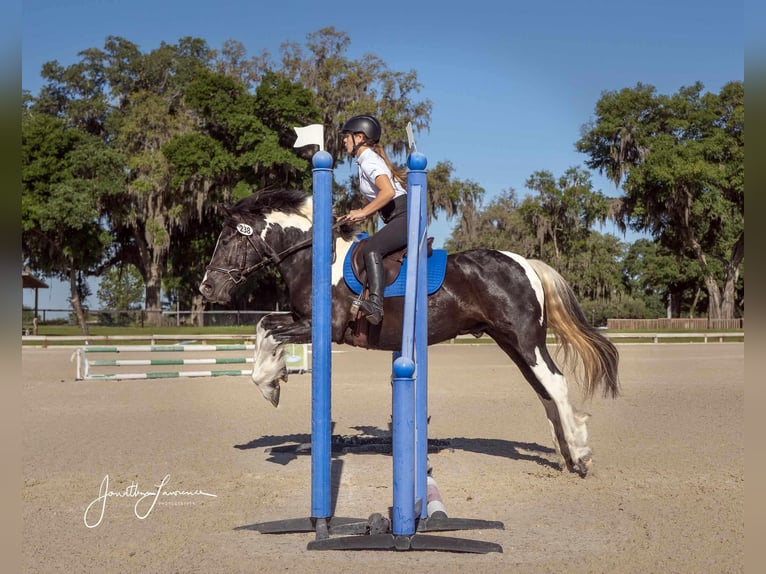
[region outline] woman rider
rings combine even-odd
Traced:
[[[359,176],[359,186],[366,202],[364,207],[350,211],[345,217],[347,221],[360,222],[379,212],[385,225],[363,244],[363,258],[367,272],[369,297],[360,303],[360,307],[369,323],[378,325],[383,317],[384,270],[382,261],[384,256],[407,245],[407,210],[406,171],[393,167],[380,143],[382,130],[379,121],[372,115],[357,115],[346,121],[341,130],[346,151],[357,161]]]

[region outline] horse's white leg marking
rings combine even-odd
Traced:
[[[541,311],[544,307],[544,292],[542,284],[538,276],[534,271],[525,258],[515,253],[504,251],[499,251],[515,261],[522,266],[527,276],[531,286],[534,291],[540,306]],[[543,314],[541,313],[539,321],[542,326],[543,320]]]
[[[256,337],[252,376],[252,380],[258,387],[265,398],[271,402],[274,407],[278,406],[280,394],[280,383],[287,380],[287,371],[283,345],[275,340],[261,324],[263,320],[260,321],[256,330]]]
[[[544,400],[554,441],[559,455],[563,456],[555,430],[553,417],[557,418],[563,432],[574,465],[583,464],[588,465],[592,452],[588,444],[588,434],[585,422],[588,418],[587,414],[575,412],[568,398],[568,386],[563,375],[554,373],[549,369],[540,352],[539,347],[535,351],[537,362],[530,368],[549,393],[556,409],[550,409]]]

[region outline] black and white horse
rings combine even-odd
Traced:
[[[604,396],[618,396],[618,352],[614,345],[587,322],[570,286],[556,271],[542,261],[526,259],[514,253],[477,248],[448,256],[443,285],[428,298],[428,344],[435,344],[463,334],[489,335],[520,369],[541,400],[550,423],[554,443],[568,469],[585,477],[593,461],[586,424],[588,415],[576,411],[569,400],[567,382],[545,346],[548,327],[558,336],[566,360],[580,358],[578,370],[586,398],[601,390]],[[286,380],[283,344],[311,342],[312,197],[300,190],[274,190],[257,192],[227,209],[223,228],[199,290],[210,301],[229,303],[233,290],[252,272],[267,265],[276,265],[289,291],[291,315],[267,315],[258,325],[252,379],[272,405],[278,405],[280,382]],[[356,238],[356,230],[348,225],[334,230],[332,286],[332,339],[334,343],[359,345],[359,319],[349,307],[353,295],[342,276],[343,261]],[[366,331],[366,348],[393,351],[401,348],[403,297],[391,297],[384,300],[384,321]]]

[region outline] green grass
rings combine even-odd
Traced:
[[[173,326],[161,327],[148,326],[144,327],[122,327],[90,326],[89,331],[91,336],[142,335],[172,335],[223,334],[237,334],[250,335],[255,333],[255,324],[245,326],[221,326],[199,327],[177,327]],[[78,326],[70,325],[43,325],[38,328],[38,335],[45,336],[81,336],[82,332]]]
[[[144,344],[135,340],[120,340],[119,336],[144,336],[148,339],[155,335],[181,335],[190,339],[195,339],[206,335],[217,334],[251,336],[255,334],[255,325],[248,326],[221,326],[199,327],[177,327],[173,326],[163,327],[120,327],[90,326],[89,331],[90,336],[110,336],[109,344]],[[81,337],[82,333],[78,326],[71,325],[43,325],[38,328],[38,335],[52,337],[62,336]],[[49,341],[44,344],[48,346],[79,344],[75,341]],[[207,344],[219,344],[232,343],[231,339],[226,340],[206,339]],[[21,345],[40,345],[38,341],[23,341]]]

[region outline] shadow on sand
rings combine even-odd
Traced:
[[[493,439],[462,437],[453,437],[444,439],[429,438],[428,453],[437,453],[442,450],[461,451],[533,462],[542,466],[558,470],[561,468],[554,449],[535,443]],[[331,435],[331,451],[334,459],[347,454],[392,454],[391,430],[368,426],[352,427],[361,434],[349,436]],[[288,464],[299,456],[311,454],[311,434],[292,434],[290,435],[268,435],[251,440],[247,443],[234,445],[236,449],[247,450],[263,448],[269,455],[268,461],[283,465]]]

